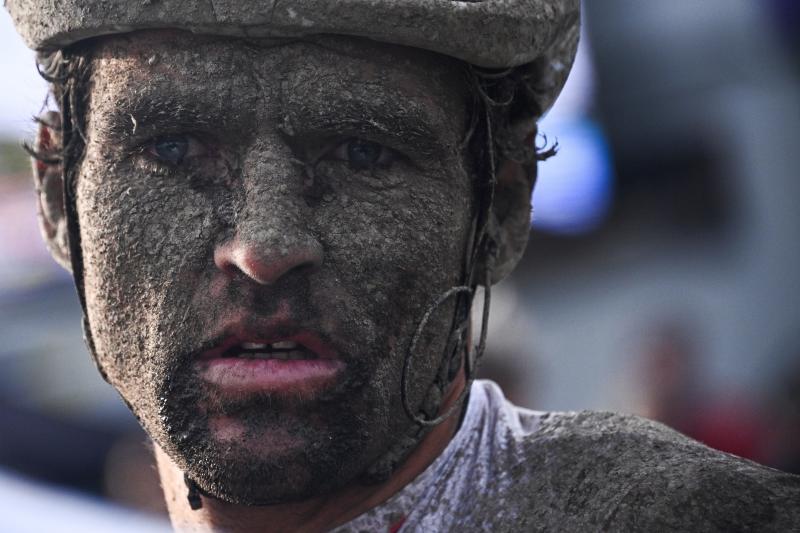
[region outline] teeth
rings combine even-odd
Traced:
[[[276,354],[260,352],[258,353],[250,354],[252,358],[257,359],[279,359],[280,357]]]
[[[296,342],[290,341],[281,341],[279,342],[273,343],[270,345],[273,350],[293,350],[297,349],[298,345]]]
[[[240,345],[242,349],[247,350],[259,351],[261,350],[265,351],[280,350],[296,350],[298,347],[298,343],[291,341],[281,341],[274,343],[266,344],[262,343],[244,342]]]
[[[251,359],[265,359],[288,360],[296,360],[309,359],[314,357],[309,357],[310,354],[306,352],[298,350],[290,350],[292,351],[276,352],[267,352],[245,353],[239,356],[240,358]]]
[[[317,357],[314,353],[307,350],[297,343],[292,341],[281,341],[273,343],[269,343],[243,342],[237,347],[232,348],[226,352],[226,357],[237,357],[245,359],[266,359],[289,360],[295,360],[316,359]]]
[[[240,359],[277,359],[281,361],[298,361],[302,359],[317,359],[313,355],[308,352],[301,350],[290,350],[283,352],[243,352],[237,356]]]
[[[268,345],[266,344],[256,343],[245,342],[241,343],[241,348],[248,350],[263,350],[267,349]]]

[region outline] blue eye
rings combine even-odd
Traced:
[[[330,152],[329,157],[336,160],[347,161],[352,169],[356,171],[369,170],[377,166],[387,166],[392,163],[395,157],[395,152],[381,144],[361,139],[355,138],[343,143]]]
[[[189,149],[189,140],[184,136],[170,136],[157,138],[152,146],[152,150],[155,156],[174,165],[181,164]]]
[[[358,170],[362,170],[374,167],[380,159],[384,148],[380,145],[376,143],[357,139],[355,139],[347,143],[347,152],[348,160],[352,168]]]

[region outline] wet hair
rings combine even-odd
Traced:
[[[57,164],[62,166],[66,182],[74,186],[76,173],[84,154],[86,144],[85,121],[89,104],[88,100],[91,71],[91,45],[82,43],[65,49],[37,54],[37,67],[39,74],[49,83],[49,92],[45,106],[51,101],[56,105],[56,111],[61,118],[59,125],[44,123],[43,118],[37,117],[33,120],[55,129],[56,137],[60,142],[51,149],[35,148],[27,144],[23,146],[34,158],[48,164]]]

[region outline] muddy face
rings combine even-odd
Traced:
[[[418,321],[438,295],[460,282],[472,211],[472,179],[460,146],[467,127],[467,103],[461,66],[432,54],[339,37],[292,43],[257,43],[175,34],[143,33],[104,41],[93,63],[87,150],[78,177],[78,200],[90,321],[100,363],[153,439],[205,490],[228,501],[250,504],[299,500],[351,484],[411,426],[400,403],[400,376],[405,352]],[[307,386],[291,380],[285,388],[223,386],[207,379],[204,357],[231,340],[313,339],[300,348],[335,361],[335,372]],[[419,405],[439,364],[453,311],[445,305],[433,318],[424,342],[412,360],[412,404]]]

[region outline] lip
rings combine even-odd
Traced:
[[[336,350],[323,340],[314,331],[296,330],[288,334],[279,332],[294,328],[284,322],[278,327],[269,327],[256,331],[246,331],[240,328],[227,328],[239,330],[222,336],[221,340],[209,349],[198,354],[195,361],[195,367],[201,378],[220,393],[237,395],[258,393],[285,396],[291,395],[311,398],[334,385],[345,368],[345,363],[339,359]],[[242,343],[271,344],[283,341],[293,341],[315,354],[317,359],[284,360],[280,359],[250,359],[222,356],[228,349]]]

